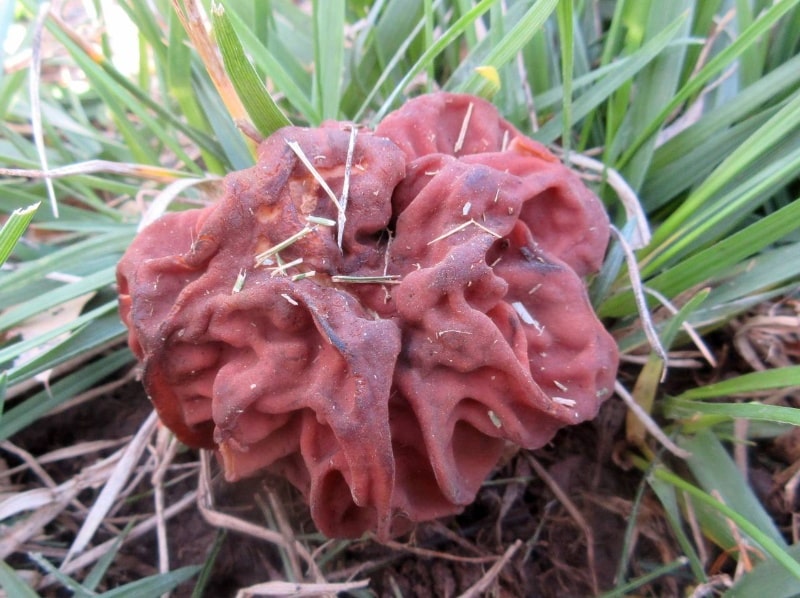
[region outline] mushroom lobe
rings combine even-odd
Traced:
[[[223,199],[209,207],[167,214],[138,234],[117,269],[121,316],[129,330],[129,344],[143,366],[143,383],[162,421],[188,446],[216,449],[229,481],[268,472],[286,477],[307,498],[315,524],[329,537],[356,537],[370,530],[382,540],[407,530],[415,523],[459,512],[473,500],[481,483],[496,465],[507,441],[532,450],[548,442],[559,428],[593,418],[612,388],[618,360],[616,345],[592,311],[582,277],[598,270],[608,242],[608,219],[598,198],[543,146],[522,135],[485,100],[465,95],[439,93],[414,98],[371,131],[331,121],[318,128],[282,128],[259,146],[257,165],[225,177]]]

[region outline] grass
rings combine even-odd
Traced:
[[[262,1],[128,0],[74,3],[76,12],[43,13],[34,0],[16,0],[0,7],[0,176],[0,264],[0,447],[14,467],[0,472],[0,524],[4,527],[0,584],[10,595],[31,596],[57,582],[80,595],[95,595],[125,544],[155,530],[160,551],[155,573],[106,593],[157,596],[185,581],[196,569],[171,570],[167,544],[171,517],[196,507],[197,486],[177,498],[166,490],[201,471],[198,461],[180,460],[180,447],[153,424],[101,445],[87,440],[36,455],[25,452],[16,439],[54,414],[106,395],[131,378],[133,365],[116,312],[113,270],[142,218],[200,203],[221,174],[253,164],[255,141],[286,123],[314,126],[329,118],[374,124],[410,95],[437,88],[489,96],[508,119],[536,139],[559,148],[603,198],[613,221],[633,248],[656,331],[669,353],[670,377],[661,382],[662,364],[645,336],[621,243],[615,242],[590,291],[599,314],[607,321],[625,357],[619,381],[687,458],[667,454],[637,418],[628,417],[626,457],[642,473],[633,515],[651,498],[681,553],[646,570],[623,557],[609,595],[622,595],[672,575],[685,588],[700,588],[719,581],[709,553],[728,556],[726,590],[735,597],[765,586],[770,596],[792,596],[800,578],[798,524],[777,520],[751,487],[747,463],[768,461],[765,447],[796,429],[800,372],[796,347],[800,313],[800,0],[561,1],[367,0]],[[245,521],[224,519],[217,525],[260,536],[279,547],[286,582],[325,584],[342,546],[292,538],[276,505],[266,508],[261,532]],[[642,243],[619,195],[637,196],[653,234]],[[786,497],[791,495],[794,463],[770,465]],[[51,467],[71,462],[72,476],[53,479]],[[718,357],[723,363],[709,366],[696,345]],[[208,580],[215,552],[211,550],[200,579]],[[637,516],[630,516],[629,541],[636,534]],[[740,367],[723,350],[738,349]],[[136,47],[138,62],[124,61]]]

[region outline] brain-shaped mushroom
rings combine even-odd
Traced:
[[[289,127],[262,142],[256,166],[226,176],[224,198],[208,208],[168,214],[142,231],[117,267],[121,314],[130,331],[129,344],[143,365],[143,382],[163,422],[187,445],[218,450],[228,481],[269,471],[286,477],[305,495],[319,529],[330,537],[354,537],[371,530],[382,539],[407,529],[411,523],[455,513],[471,502],[508,441],[527,448],[541,447],[560,427],[592,418],[612,388],[617,365],[617,347],[591,310],[582,277],[599,269],[608,239],[608,220],[598,199],[554,156],[499,117],[494,107],[476,97],[440,93],[413,99],[371,131],[333,122],[314,129]]]

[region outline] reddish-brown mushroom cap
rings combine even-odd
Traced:
[[[384,539],[416,522],[458,512],[471,501],[508,441],[533,449],[549,441],[558,428],[592,418],[612,389],[617,363],[616,346],[592,312],[581,277],[598,269],[608,240],[608,220],[597,198],[543,146],[521,135],[486,102],[471,96],[440,93],[417,98],[386,118],[374,132],[359,130],[353,146],[350,128],[333,122],[316,129],[285,128],[261,144],[257,166],[227,176],[223,200],[208,208],[166,215],[139,234],[118,267],[121,314],[130,331],[129,343],[143,365],[143,382],[162,420],[188,445],[217,449],[229,481],[267,471],[285,476],[307,497],[315,523],[328,536],[353,537],[371,530]],[[343,224],[337,206],[297,154],[298,148],[337,197],[349,186]],[[270,249],[293,237],[295,241],[273,254]],[[339,221],[339,226],[321,226],[319,218]]]

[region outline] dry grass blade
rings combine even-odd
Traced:
[[[679,458],[685,459],[691,456],[691,453],[679,447],[670,439],[666,435],[658,425],[642,407],[638,404],[634,398],[620,382],[616,380],[615,385],[615,392],[623,401],[631,411],[653,437],[657,439],[666,449]]]
[[[612,234],[618,241],[623,251],[628,269],[628,274],[632,289],[644,332],[653,350],[663,362],[662,381],[666,378],[668,358],[666,351],[661,343],[652,321],[644,295],[642,283],[637,260],[632,248],[620,231],[612,225],[610,229]]]
[[[230,115],[235,122],[248,121],[248,115],[224,67],[216,45],[210,36],[200,5],[194,0],[172,0],[172,4],[176,13],[206,68]]]
[[[142,164],[115,162],[97,159],[72,164],[65,166],[49,169],[45,163],[43,170],[31,169],[20,169],[0,167],[0,176],[43,179],[62,178],[77,175],[103,173],[132,176],[162,182],[170,182],[187,177],[186,173],[166,168]]]
[[[118,538],[113,538],[74,558],[68,563],[63,564],[59,569],[63,574],[70,575],[90,565],[100,559],[112,549]],[[125,538],[126,543],[140,538],[155,529],[158,523],[155,514],[132,528]],[[191,492],[164,511],[164,518],[168,520],[192,506],[197,501],[197,492]],[[42,581],[42,588],[56,583],[56,579],[51,576],[47,576]]]
[[[98,487],[108,480],[120,456],[120,452],[83,469],[80,473],[53,488],[37,488],[19,493],[13,493],[0,504],[0,521],[27,511],[34,511],[30,516],[5,529],[0,542],[0,560],[19,550],[19,546],[40,532],[44,527],[61,514],[72,501],[85,489]]]
[[[278,581],[266,582],[241,589],[236,593],[236,598],[247,598],[259,596],[283,596],[292,597],[315,596],[334,596],[346,592],[368,588],[369,580],[363,580],[354,582],[338,583],[297,583]]]
[[[85,441],[68,447],[57,449],[37,457],[35,459],[36,464],[40,466],[50,463],[82,457],[86,455],[108,449],[117,447],[128,442],[130,437],[114,440]],[[31,466],[24,462],[23,464],[0,472],[0,480],[20,473]],[[2,448],[7,449],[7,443],[3,443]]]
[[[180,193],[189,188],[196,185],[200,185],[212,181],[219,180],[219,177],[211,175],[201,179],[194,179],[196,178],[175,180],[158,193],[143,215],[137,230],[140,231],[160,217],[165,213],[170,204]]]
[[[570,152],[569,157],[571,164],[580,168],[594,172],[614,190],[623,206],[628,220],[635,223],[633,234],[630,244],[633,249],[640,249],[648,245],[651,239],[651,232],[647,217],[636,193],[619,173],[603,163],[588,156]]]
[[[296,141],[287,139],[285,142],[300,160],[326,193],[336,207],[339,214],[343,214],[343,209],[341,203],[325,180],[313,165],[301,147]]]
[[[169,552],[168,548],[165,512],[164,479],[168,469],[172,463],[180,444],[168,429],[164,427],[159,427],[156,440],[155,453],[157,465],[151,476],[151,484],[154,490],[155,513],[157,524],[156,528],[159,562],[159,572],[164,573],[169,572]]]
[[[498,556],[474,557],[466,557],[404,544],[391,540],[383,543],[386,546],[393,549],[411,553],[420,556],[428,558],[436,558],[455,562],[476,564],[497,562]]]
[[[484,594],[495,580],[502,570],[512,558],[519,548],[523,545],[522,541],[518,539],[507,549],[503,555],[486,573],[482,578],[465,592],[460,595],[459,598],[478,598]]]
[[[40,162],[44,171],[48,171],[48,164],[43,134],[41,104],[39,89],[41,78],[41,57],[42,35],[44,23],[50,11],[51,2],[44,2],[40,5],[38,14],[34,24],[32,46],[31,72],[29,78],[29,88],[31,111],[31,120],[34,141]],[[59,216],[54,187],[50,177],[46,175],[45,182],[54,218]]]
[[[339,205],[337,239],[338,246],[341,252],[342,250],[343,234],[346,221],[346,210],[349,197],[349,192],[352,164],[358,128],[355,124],[350,127],[350,135],[346,159],[342,191]]]
[[[298,541],[291,542],[280,533],[218,511],[213,508],[213,499],[210,487],[210,469],[209,454],[206,450],[201,455],[201,467],[199,472],[198,483],[197,505],[200,512],[204,518],[210,525],[244,534],[273,544],[289,552],[293,551],[300,556],[309,568],[309,572],[316,583],[326,583],[325,578],[308,550]]]
[[[713,367],[717,366],[716,360],[711,351],[695,328],[688,321],[683,321],[681,326],[709,364]],[[668,311],[674,315],[678,314],[679,310],[670,300],[661,293],[648,287],[644,287],[645,292],[657,298]]]
[[[154,411],[141,426],[139,430],[130,443],[123,451],[118,463],[91,509],[69,550],[62,567],[78,554],[84,550],[107,514],[111,509],[120,492],[131,475],[158,424],[158,417]]]

